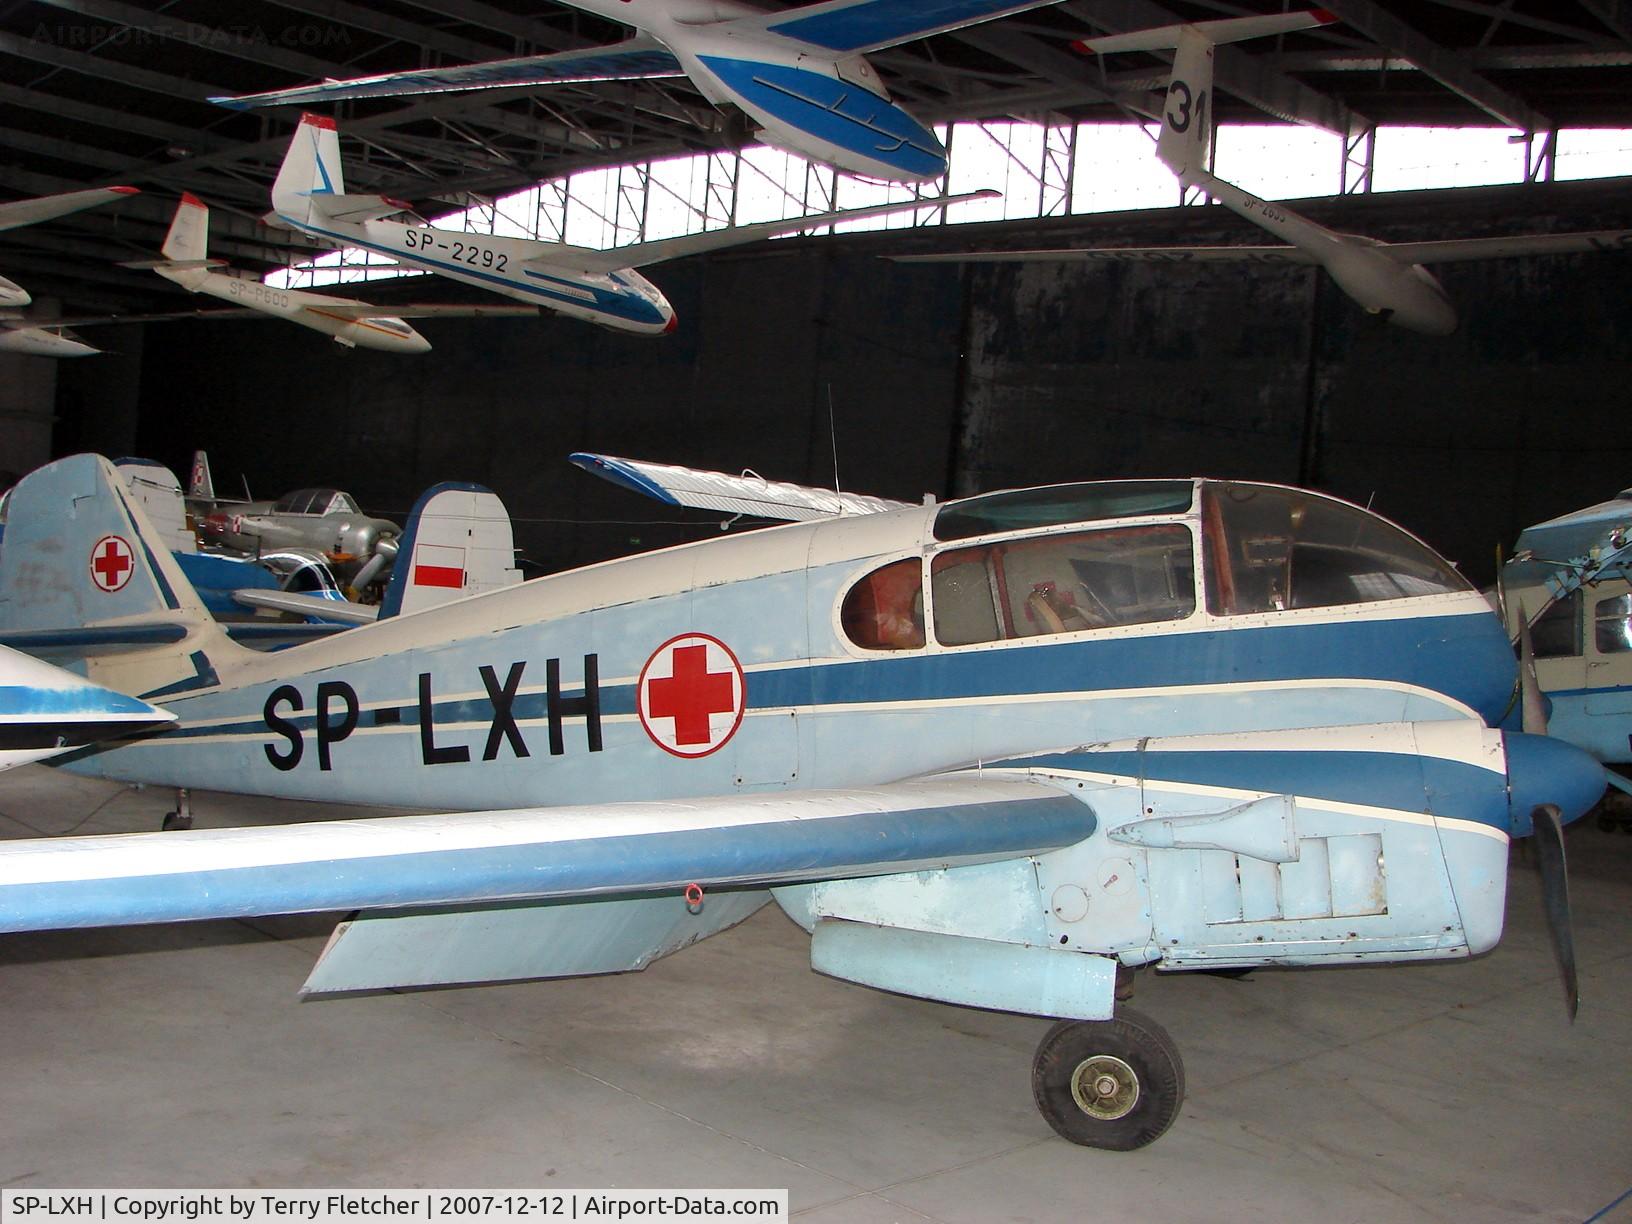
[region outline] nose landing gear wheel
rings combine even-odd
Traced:
[[[1163,1028],[1139,1012],[1124,1008],[1112,1020],[1093,1022],[1062,1021],[1051,1028],[1039,1044],[1031,1069],[1034,1098],[1045,1119],[1063,1138],[1081,1145],[1124,1152],[1146,1146],[1164,1133],[1177,1117],[1184,1095],[1183,1063],[1175,1044]]]

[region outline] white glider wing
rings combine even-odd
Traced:
[[[1536,255],[1594,252],[1632,252],[1632,230],[1603,230],[1568,233],[1511,235],[1477,238],[1379,244],[1377,249],[1402,263],[1415,264],[1466,261]]]
[[[115,201],[139,193],[137,188],[126,186],[109,187],[69,192],[0,204],[0,231],[34,224]]]
[[[568,460],[594,475],[665,504],[720,511],[782,521],[808,521],[843,514],[870,514],[908,508],[909,503],[767,480],[751,472],[738,476],[713,471],[586,453],[574,453]]]
[[[211,102],[237,109],[288,104],[312,104],[359,97],[403,95],[605,80],[665,78],[684,75],[676,58],[653,39],[639,36],[618,44],[559,53],[439,68],[415,69],[344,81],[331,81],[250,95],[211,97]]]
[[[886,256],[892,261],[908,263],[961,262],[1124,262],[1182,263],[1195,262],[1246,262],[1311,265],[1320,262],[1300,248],[1280,245],[1269,246],[1230,245],[1226,246],[1070,248],[923,254]]]
[[[958,774],[858,789],[353,820],[267,827],[37,839],[0,843],[0,932],[346,910],[372,910],[681,892],[689,885],[739,887],[913,871],[1020,857],[1075,843],[1092,834],[1096,819],[1087,805],[1041,780]]]
[[[575,270],[603,274],[627,268],[639,268],[679,258],[750,243],[824,225],[921,210],[944,208],[974,200],[1000,196],[995,190],[985,189],[971,193],[909,200],[730,227],[601,250],[545,244],[543,253],[525,263],[543,269],[570,267]]]

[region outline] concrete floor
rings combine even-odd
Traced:
[[[805,935],[775,910],[637,975],[300,1003],[294,995],[331,925],[315,917],[0,938],[0,1186],[787,1187],[799,1221],[1322,1221],[1584,1221],[1632,1187],[1632,949],[1632,838],[1578,825],[1569,837],[1584,1005],[1573,1029],[1567,1022],[1529,868],[1515,864],[1503,947],[1473,964],[1257,973],[1244,980],[1140,974],[1136,1005],[1166,1024],[1185,1056],[1190,1091],[1180,1121],[1154,1146],[1125,1156],[1076,1148],[1054,1137],[1030,1101],[1029,1058],[1048,1022],[894,997],[813,974]],[[29,768],[0,777],[0,837],[153,828],[170,798]],[[201,826],[329,816],[312,806],[202,795],[194,799]],[[1632,1221],[1632,1198],[1600,1218]]]

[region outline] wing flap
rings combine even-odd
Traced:
[[[0,845],[0,931],[18,931],[359,909],[393,909],[677,891],[689,885],[754,885],[889,873],[1014,858],[1080,841],[1094,832],[1095,818],[1088,807],[1044,781],[967,774],[889,784],[877,788],[388,818],[254,828],[26,840]]]
[[[417,69],[343,81],[332,81],[251,95],[211,97],[210,102],[236,109],[288,104],[312,104],[359,97],[391,96],[603,80],[671,77],[684,75],[676,58],[653,39],[637,37],[618,44],[575,51],[439,68]]]

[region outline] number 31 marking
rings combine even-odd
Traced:
[[[1170,84],[1169,99],[1175,102],[1178,108],[1176,116],[1171,109],[1164,114],[1167,123],[1174,131],[1181,134],[1189,130],[1193,120],[1200,125],[1206,124],[1207,91],[1194,95],[1186,82],[1176,79]]]

